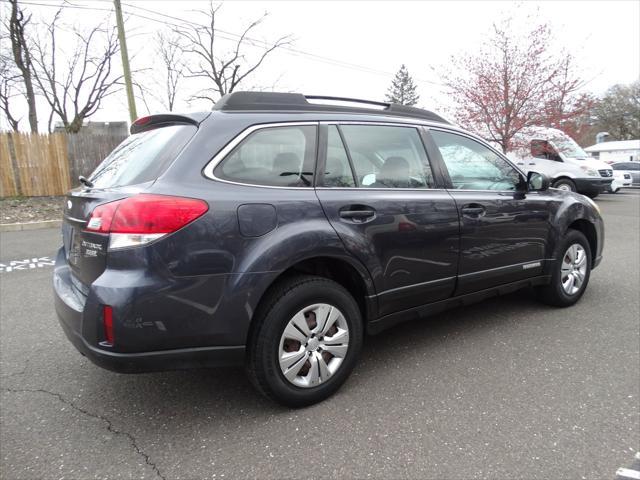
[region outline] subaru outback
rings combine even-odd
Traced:
[[[75,347],[97,365],[120,373],[244,364],[251,382],[265,395],[288,406],[303,406],[326,399],[341,386],[355,366],[366,334],[374,334],[399,323],[529,286],[543,302],[564,308],[578,302],[602,256],[604,229],[597,205],[582,195],[549,188],[548,178],[534,172],[526,175],[494,147],[430,111],[392,104],[285,93],[238,92],[224,96],[210,112],[185,115],[167,114],[139,118],[131,127],[131,133],[64,202],[63,239],[54,270],[55,307],[63,330]]]

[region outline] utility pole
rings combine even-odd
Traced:
[[[124,26],[121,7],[120,0],[114,0],[115,9],[119,40],[122,59],[123,70],[126,89],[130,116],[131,123],[133,123],[137,118],[135,99],[133,91],[130,67],[125,35]]]

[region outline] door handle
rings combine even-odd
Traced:
[[[461,210],[462,214],[465,216],[474,217],[478,217],[484,215],[486,210],[483,206],[476,204],[471,204],[469,205],[465,205]]]
[[[364,219],[375,215],[375,210],[344,210],[340,212],[340,217],[343,218],[360,219]]]
[[[532,162],[527,165],[536,165],[536,164]]]
[[[362,206],[362,207],[350,205],[350,206],[345,207],[339,211],[339,215],[341,218],[350,220],[357,223],[363,223],[370,220],[374,218],[376,214],[375,210],[369,207]]]

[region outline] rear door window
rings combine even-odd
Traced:
[[[192,125],[173,125],[158,128],[131,135],[127,138],[104,159],[91,175],[89,180],[94,184],[94,188],[110,188],[138,184],[157,179],[173,161],[198,129]]]
[[[435,188],[434,181],[425,151],[417,129],[413,127],[397,126],[363,125],[340,125],[350,155],[359,186],[374,188]]]
[[[316,146],[316,125],[299,125],[297,126],[269,127],[260,129],[252,133],[239,144],[214,170],[214,175],[221,179],[241,183],[256,185],[292,187],[308,187],[312,185],[315,166]]]

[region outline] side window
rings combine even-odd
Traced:
[[[630,162],[626,163],[617,163],[611,167],[615,170],[622,170],[635,171],[640,170],[640,162]]]
[[[434,188],[433,178],[425,151],[417,129],[413,127],[395,126],[360,125],[341,125],[341,129],[343,133],[358,181],[358,185],[362,187],[381,188]]]
[[[543,140],[532,140],[530,144],[531,154],[534,158],[547,159],[547,160],[562,161],[560,157],[553,146],[547,141]]]
[[[515,190],[522,179],[518,171],[505,160],[490,149],[475,141],[459,135],[439,131],[430,130],[432,137],[439,149],[450,176],[454,188],[469,190]]]
[[[316,126],[288,126],[286,127],[269,127],[257,130],[244,139],[214,170],[214,174],[219,178],[235,182],[269,186],[304,187],[313,185],[313,175],[315,162],[316,142]]]
[[[348,157],[336,125],[328,125],[327,153],[323,185],[327,187],[355,187],[355,183],[349,162]]]

